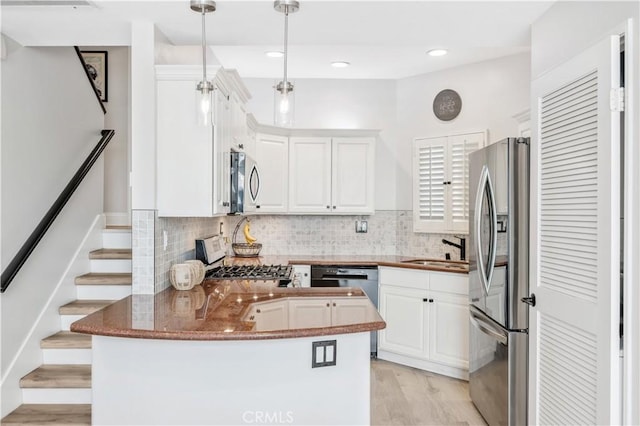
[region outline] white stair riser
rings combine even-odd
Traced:
[[[92,364],[92,354],[91,349],[54,349],[48,348],[43,350],[43,364],[64,364],[68,365],[73,364]]]
[[[94,286],[90,285],[80,285],[76,286],[77,292],[77,298],[80,300],[119,300],[130,295],[131,295],[131,285],[98,285]]]
[[[22,388],[23,404],[91,404],[92,391],[91,388]]]
[[[133,262],[129,259],[91,259],[90,264],[91,272],[100,273],[111,273],[120,272],[124,273],[131,272],[132,268],[131,263]]]
[[[123,231],[116,232],[113,230],[105,230],[102,234],[103,248],[131,248],[131,232],[127,232]]]
[[[72,323],[86,316],[87,315],[60,315],[61,321],[61,329],[64,331],[69,331],[71,323]]]

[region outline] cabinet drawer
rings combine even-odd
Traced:
[[[379,281],[381,285],[390,285],[421,289],[425,290],[429,288],[430,272],[426,271],[421,271],[410,269],[381,267],[379,270]]]
[[[468,274],[447,273],[431,271],[430,274],[430,290],[463,295],[468,295]]]

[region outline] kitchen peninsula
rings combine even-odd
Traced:
[[[170,288],[156,295],[132,295],[73,324],[72,331],[93,335],[93,381],[92,424],[216,424],[277,423],[313,424],[369,424],[370,410],[369,331],[384,329],[385,323],[362,290],[349,288],[278,288],[273,281],[227,281],[208,280],[189,291],[178,291]]]

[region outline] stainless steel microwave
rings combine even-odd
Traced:
[[[243,152],[235,152],[231,151],[231,193],[230,214],[252,212],[256,211],[257,200],[260,190],[260,175],[256,162]]]

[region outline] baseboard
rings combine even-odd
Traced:
[[[108,226],[112,225],[117,226],[131,226],[131,216],[130,212],[105,212],[104,215],[106,219],[106,225]]]
[[[411,367],[451,377],[468,381],[468,370],[466,369],[448,366],[430,361],[419,359],[397,354],[378,349],[378,359],[384,360]]]
[[[42,364],[43,360],[43,353],[39,342],[44,338],[61,329],[61,322],[58,310],[59,306],[67,302],[70,294],[75,296],[76,290],[74,280],[76,276],[89,270],[88,252],[102,246],[102,231],[105,225],[105,218],[102,213],[96,216],[57,282],[52,292],[33,325],[29,330],[17,352],[3,373],[0,383],[0,395],[2,395],[2,403],[0,407],[0,418],[5,416],[19,406],[22,402],[22,394],[19,384],[20,379],[25,375]]]

